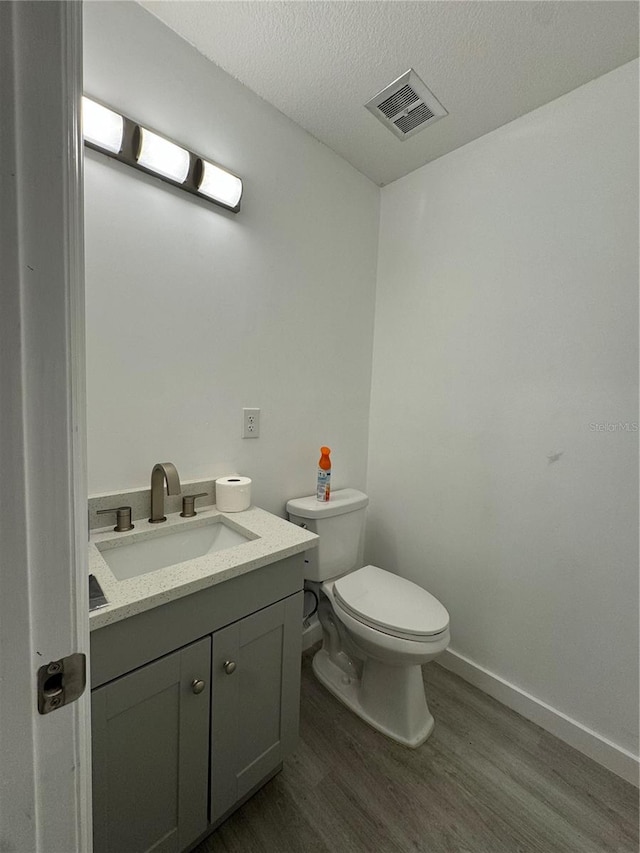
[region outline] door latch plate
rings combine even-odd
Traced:
[[[38,710],[40,714],[47,714],[74,701],[80,697],[84,691],[86,684],[86,655],[79,653],[75,653],[56,661],[52,661],[38,669],[37,678]]]

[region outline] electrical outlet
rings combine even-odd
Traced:
[[[243,408],[243,423],[242,438],[258,438],[260,429],[260,408]]]

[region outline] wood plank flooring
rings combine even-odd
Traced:
[[[198,853],[459,853],[638,853],[638,790],[434,662],[424,668],[428,702],[437,724],[431,738],[416,751],[401,747],[370,728],[338,702],[314,679],[310,652],[303,656],[300,745],[281,772],[193,852]]]

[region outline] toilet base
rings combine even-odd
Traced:
[[[322,648],[314,656],[312,664],[314,673],[320,682],[340,701],[371,726],[388,737],[408,747],[417,748],[428,738],[434,727],[434,720],[428,709],[420,665],[392,666],[370,658],[365,661],[361,679],[349,676],[331,660],[328,651]]]

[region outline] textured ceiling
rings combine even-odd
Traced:
[[[325,2],[321,0],[301,2],[144,0],[143,5],[206,56],[320,140],[381,186],[638,56],[638,3],[609,0],[602,2],[459,0]],[[449,112],[449,116],[407,140],[399,140],[366,110],[363,103],[412,66]]]

